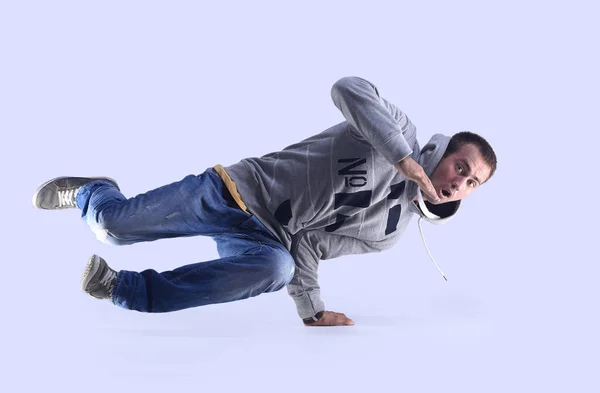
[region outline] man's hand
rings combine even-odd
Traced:
[[[318,321],[307,324],[304,326],[351,326],[355,323],[344,314],[335,312],[328,311],[324,311],[323,315]]]
[[[428,201],[434,204],[440,203],[441,201],[431,181],[423,169],[415,160],[410,157],[406,157],[393,166],[405,177],[417,183],[418,186]]]

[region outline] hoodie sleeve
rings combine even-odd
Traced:
[[[369,242],[346,236],[333,234],[320,230],[308,230],[297,233],[292,239],[291,254],[295,260],[296,268],[294,276],[287,286],[288,292],[295,302],[298,314],[302,320],[316,320],[315,315],[320,312],[325,310],[325,305],[321,298],[318,280],[318,268],[319,260],[331,259],[345,255],[378,252],[391,247],[395,241],[394,237],[382,242]]]
[[[356,77],[344,77],[336,82],[332,87],[331,94],[334,104],[342,113],[349,124],[353,133],[361,139],[365,140],[385,157],[391,164],[395,164],[404,158],[412,154],[412,149],[403,134],[407,129],[410,122],[406,115],[396,107],[381,97],[376,87],[366,80]]]

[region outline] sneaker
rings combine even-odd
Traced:
[[[83,291],[98,299],[110,299],[116,282],[117,272],[109,267],[104,259],[99,256],[94,254],[90,258],[82,276],[80,286]]]
[[[34,206],[41,209],[54,210],[70,208],[76,208],[75,199],[80,188],[84,185],[97,180],[102,180],[107,181],[115,185],[119,189],[115,180],[105,177],[94,177],[90,178],[80,177],[58,177],[43,184],[37,189],[33,196],[33,202]]]

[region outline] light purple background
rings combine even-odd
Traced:
[[[2,391],[10,392],[58,391],[63,392],[179,391],[214,392],[349,392],[519,392],[548,391],[597,392],[598,350],[597,162],[598,152],[598,10],[590,2],[501,1],[336,2],[235,2],[77,1],[4,1],[0,6],[0,129],[2,133],[2,270],[0,286],[2,305]],[[397,247],[383,253],[352,256],[322,262],[319,276],[327,308],[345,313],[356,321],[356,327],[303,328],[286,290],[239,302],[156,315],[125,311],[79,292],[79,279],[88,257],[97,252],[118,270],[169,269],[219,256],[211,238],[174,239],[119,248],[99,243],[74,211],[52,212],[35,210],[30,196],[40,183],[59,175],[107,175],[117,179],[129,197],[210,167],[272,152],[317,133],[344,119],[330,100],[330,86],[342,76],[357,75],[376,83],[382,95],[403,109],[418,128],[421,144],[433,134],[472,130],[490,139],[500,159],[497,175],[465,202],[460,215],[444,227],[424,226],[431,250],[450,281],[444,282],[427,257],[414,220]]]

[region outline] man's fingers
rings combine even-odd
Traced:
[[[307,325],[308,326],[354,326],[354,321],[347,317],[345,314],[341,313],[329,312],[325,312],[324,316],[318,321]]]
[[[418,184],[421,190],[425,195],[426,196],[428,201],[434,204],[437,204],[441,202],[440,198],[439,198],[435,189],[429,178],[425,176],[425,177],[420,180]]]
[[[441,201],[431,181],[422,167],[414,160],[410,157],[406,157],[395,165],[395,167],[402,175],[411,180],[415,181],[429,202],[436,204],[440,203]]]
[[[434,191],[436,190],[426,189],[421,189],[422,191],[425,195],[428,201],[432,203],[433,204],[439,204],[441,201],[436,192]]]
[[[341,325],[350,326],[354,325],[354,322],[344,314],[343,313],[340,313],[336,316],[338,316],[336,323],[337,326]]]

